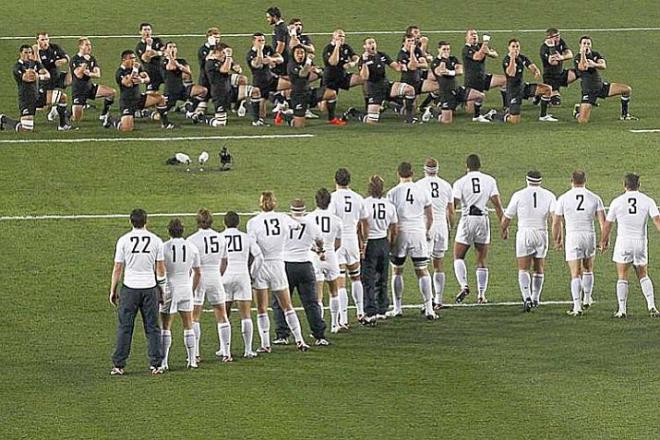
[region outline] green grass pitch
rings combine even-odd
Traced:
[[[129,228],[125,219],[1,221],[0,292],[4,318],[0,319],[0,439],[83,438],[503,438],[659,438],[657,399],[659,392],[660,322],[648,318],[638,283],[631,279],[628,320],[615,322],[615,275],[610,251],[596,258],[594,308],[578,320],[565,316],[566,305],[544,305],[535,313],[523,314],[519,305],[448,309],[437,322],[426,322],[412,309],[401,319],[331,337],[333,346],[300,354],[290,345],[253,360],[224,365],[212,359],[218,339],[210,312],[203,316],[202,354],[205,360],[198,371],[186,371],[180,322],[174,324],[171,372],[158,378],[147,375],[144,339],[138,319],[127,377],[109,378],[116,317],[107,299],[115,240]],[[656,95],[658,62],[652,48],[659,35],[660,8],[651,0],[621,2],[525,1],[381,1],[298,2],[278,1],[286,19],[301,16],[307,32],[329,32],[340,26],[348,32],[348,42],[358,51],[365,31],[400,31],[415,23],[424,31],[476,29],[515,31],[494,33],[493,45],[503,55],[508,37],[519,36],[524,54],[540,64],[538,50],[545,27],[558,26],[574,51],[582,29],[590,29],[596,48],[609,60],[604,78],[633,86],[630,112],[640,117],[640,122],[619,122],[619,99],[606,100],[594,109],[590,125],[580,128],[571,117],[572,104],[579,100],[578,83],[563,92],[563,106],[551,110],[561,121],[553,125],[536,122],[537,108],[526,103],[521,126],[475,125],[460,112],[453,127],[430,124],[409,128],[388,113],[381,127],[329,127],[320,119],[299,132],[274,126],[259,131],[233,116],[225,129],[196,128],[174,115],[181,128],[165,134],[153,122],[139,122],[137,131],[127,136],[102,129],[92,109],[78,132],[60,133],[39,114],[35,134],[0,133],[0,216],[126,213],[139,205],[151,213],[192,212],[204,205],[215,211],[256,211],[259,191],[274,190],[283,206],[296,196],[311,202],[320,186],[332,187],[335,168],[346,165],[353,173],[353,188],[364,193],[368,176],[378,173],[394,186],[396,165],[403,160],[412,161],[419,178],[424,157],[437,157],[441,175],[452,182],[463,173],[466,154],[480,153],[485,171],[497,177],[504,202],[524,183],[524,174],[532,167],[544,172],[544,185],[558,194],[568,189],[571,170],[584,167],[589,175],[588,186],[609,203],[622,189],[622,174],[632,171],[642,174],[642,190],[660,200],[657,147],[660,133],[630,133],[629,128],[660,128]],[[194,2],[64,1],[4,3],[0,17],[0,36],[30,36],[43,29],[54,35],[135,35],[140,21],[152,21],[156,34],[199,34],[216,24],[224,34],[270,32],[263,15],[270,2],[198,1]],[[513,240],[502,241],[494,230],[488,298],[492,302],[519,301]],[[163,164],[177,150],[195,156],[205,149],[215,156],[225,142],[237,159],[230,173],[186,173]],[[16,116],[16,88],[10,73],[19,45],[30,40],[0,39],[0,112]],[[121,50],[135,47],[138,38],[91,39],[104,74],[100,82],[111,86]],[[542,300],[570,300],[568,272],[561,253],[550,251]],[[309,133],[315,137],[283,139],[141,141],[139,137],[284,134]],[[123,142],[49,143],[6,143],[18,139],[102,138],[132,138]],[[193,65],[202,37],[175,37],[181,54]],[[406,270],[404,303],[417,304],[420,298],[411,267]],[[401,34],[378,34],[379,49],[395,57]],[[660,243],[656,231],[650,231],[651,278],[656,277]],[[431,34],[431,45],[448,38],[458,54],[463,44],[463,33]],[[339,110],[362,102],[359,89],[339,95]],[[242,63],[250,38],[227,37]],[[446,299],[456,293],[457,287],[448,258]],[[153,218],[150,229],[164,237],[167,218]],[[242,349],[239,326],[233,323],[234,355]],[[486,108],[501,106],[498,90],[489,93]],[[75,39],[54,39],[73,55]],[[318,51],[327,43],[328,35],[313,36]],[[490,60],[488,71],[501,73],[501,61]],[[470,253],[470,280],[474,282],[473,257]],[[610,28],[654,28],[614,32]],[[183,220],[192,232],[193,218]]]

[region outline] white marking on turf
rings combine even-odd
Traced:
[[[130,137],[108,138],[82,138],[60,139],[4,139],[0,140],[0,144],[22,144],[45,143],[76,143],[99,142],[126,142],[149,141],[161,142],[182,141],[215,140],[268,139],[312,138],[316,136],[312,134],[286,134],[282,135],[238,135],[216,136],[156,137]]]
[[[574,28],[560,29],[564,32],[639,32],[660,31],[660,27],[623,27],[621,28]],[[481,32],[498,33],[545,33],[546,29],[497,29],[491,30],[485,29]],[[403,33],[403,30],[395,31],[346,31],[350,35],[399,35]],[[134,34],[120,34],[118,35],[89,35],[88,38],[97,39],[119,39],[126,38],[135,39],[139,37]],[[205,34],[183,33],[181,34],[159,34],[158,37],[169,38],[186,38],[190,37],[201,38],[205,37]],[[460,29],[456,30],[428,30],[422,32],[425,34],[464,34],[466,29]],[[34,36],[0,36],[0,40],[34,40]],[[223,38],[238,38],[251,37],[253,33],[231,33],[222,35]],[[50,39],[79,39],[80,35],[52,35]],[[331,36],[333,32],[313,32],[305,34],[315,36]]]
[[[634,133],[653,133],[660,132],[660,129],[630,129],[629,132]]]
[[[127,219],[129,215],[127,214],[77,214],[69,215],[47,214],[45,215],[35,215],[13,216],[0,216],[0,221],[24,221],[47,220],[68,220],[91,219],[115,219],[119,218],[123,219]],[[197,213],[155,213],[147,215],[150,217],[193,217],[197,215]],[[238,215],[245,216],[253,216],[259,214],[256,212],[239,212]],[[227,213],[224,212],[218,212],[212,211],[216,215],[223,216]]]

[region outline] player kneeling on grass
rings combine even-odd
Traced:
[[[47,116],[49,121],[53,121],[58,114],[58,105],[61,101],[60,99],[65,90],[71,83],[71,76],[67,68],[69,61],[69,57],[65,51],[58,45],[51,42],[47,32],[39,32],[37,35],[37,43],[32,46],[33,50],[33,59],[41,63],[43,67],[47,70],[50,76],[49,80],[40,85],[40,89],[44,90],[47,97],[47,103],[50,107],[50,111]],[[62,67],[65,71],[59,71]]]
[[[40,62],[32,60],[33,54],[33,48],[28,45],[22,45],[19,49],[19,58],[13,69],[13,75],[18,87],[18,102],[21,115],[19,121],[11,119],[5,115],[0,115],[0,131],[8,128],[17,131],[33,131],[34,127],[34,117],[36,113],[37,105],[39,98],[39,81],[47,81],[50,77],[47,71]]]
[[[526,176],[527,188],[517,191],[512,197],[501,221],[502,239],[508,239],[510,222],[516,215],[518,219],[518,230],[516,234],[516,254],[518,261],[518,280],[523,302],[523,310],[528,313],[533,308],[538,307],[544,279],[544,265],[549,243],[547,225],[555,210],[556,199],[553,193],[541,187],[542,177],[539,171],[529,171]],[[533,267],[533,279],[529,274],[530,267]]]
[[[78,42],[78,53],[71,59],[72,81],[72,121],[81,121],[83,118],[83,113],[88,99],[104,98],[104,104],[99,119],[104,122],[109,114],[110,106],[113,104],[116,94],[115,90],[107,86],[94,84],[91,80],[95,78],[97,79],[101,77],[101,70],[96,59],[92,54],[92,45],[90,40],[85,37],[81,37]]]
[[[612,83],[604,82],[601,77],[600,70],[605,70],[607,67],[606,59],[597,52],[592,50],[592,39],[588,36],[582,36],[580,39],[580,48],[579,52],[574,59],[575,66],[581,80],[582,96],[581,103],[575,105],[574,115],[579,123],[583,124],[589,121],[592,107],[596,104],[598,98],[602,99],[613,96],[621,96],[621,120],[639,120],[628,113],[628,108],[632,89],[629,85],[618,83]]]
[[[244,358],[253,358],[258,355],[252,350],[253,332],[253,323],[251,318],[252,288],[251,278],[258,272],[263,262],[263,256],[261,250],[254,240],[238,229],[240,221],[239,216],[234,212],[230,211],[225,215],[224,222],[226,228],[221,234],[225,241],[227,248],[227,263],[226,268],[222,274],[223,285],[226,293],[226,310],[229,311],[233,302],[237,303],[241,320],[241,332],[244,344]]]
[[[613,260],[616,264],[618,278],[616,289],[618,304],[618,310],[614,317],[619,318],[625,318],[627,314],[628,278],[629,268],[633,266],[640,282],[642,293],[646,299],[648,311],[652,317],[660,317],[655,305],[653,285],[648,273],[648,252],[647,219],[651,218],[657,230],[660,230],[660,212],[655,201],[639,191],[639,176],[635,174],[627,174],[624,179],[625,192],[611,202],[602,233],[600,244],[601,251],[607,250],[613,222],[617,221],[617,235],[613,255]]]
[[[321,71],[312,64],[312,58],[308,55],[306,50],[301,44],[292,49],[292,57],[289,62],[287,70],[289,79],[291,83],[291,106],[293,110],[293,117],[290,121],[291,126],[297,128],[304,128],[306,116],[308,108],[316,106],[320,99],[331,100],[336,100],[336,91],[329,89],[316,89],[313,94],[309,87],[310,79],[310,75],[313,73],[320,75]]]
[[[148,74],[143,70],[141,65],[136,60],[137,58],[134,51],[130,50],[124,50],[121,55],[122,62],[116,73],[115,78],[120,90],[120,106],[121,118],[120,120],[110,117],[106,118],[103,125],[106,128],[114,127],[120,131],[126,132],[134,130],[134,115],[136,111],[155,106],[163,129],[170,129],[174,128],[174,124],[170,123],[167,116],[168,110],[167,102],[166,98],[156,91],[145,94],[140,92],[140,85],[149,83],[150,79]]]
[[[180,219],[176,218],[170,221],[168,225],[169,240],[163,244],[163,249],[167,280],[163,302],[160,307],[160,312],[162,325],[161,336],[161,343],[163,358],[161,367],[165,370],[169,369],[168,360],[169,352],[172,342],[171,328],[172,324],[172,316],[178,312],[180,314],[184,330],[183,334],[187,355],[187,368],[198,368],[195,353],[195,334],[192,328],[193,294],[199,283],[201,277],[199,252],[196,246],[188,240],[183,238],[184,227]]]
[[[188,115],[192,115],[196,110],[200,103],[205,101],[208,91],[204,86],[192,84],[190,79],[192,75],[190,67],[185,59],[178,57],[178,50],[177,45],[173,42],[167,42],[163,51],[164,56],[161,62],[161,73],[164,83],[164,91],[168,106],[168,110],[174,108],[178,100],[185,101],[185,109]]]

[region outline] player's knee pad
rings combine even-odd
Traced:
[[[216,113],[214,117],[214,118],[211,119],[210,125],[214,127],[225,126],[227,123],[227,113]]]
[[[406,94],[407,84],[403,83],[399,83],[397,87],[395,89],[395,95],[399,97],[404,97]]]
[[[445,254],[445,252],[444,251],[440,251],[438,252],[432,252],[431,254],[431,258],[435,259],[433,260],[438,260],[444,258]]]
[[[232,74],[230,77],[231,86],[236,87],[239,85],[240,81],[242,75],[238,74]]]
[[[561,104],[561,96],[559,95],[555,95],[550,98],[550,104],[554,106],[560,106]]]
[[[29,131],[33,131],[34,127],[34,120],[32,119],[21,119],[20,124],[23,129]]]
[[[345,268],[341,268],[340,271],[340,273],[341,277],[345,277],[346,273],[347,272]]]
[[[425,269],[427,269],[426,268],[428,264],[428,258],[422,257],[414,257],[412,258],[413,264],[416,270]]]
[[[378,113],[368,113],[365,118],[364,122],[367,123],[378,123],[379,121],[380,114]]]
[[[360,269],[360,265],[356,268],[351,270],[350,269],[348,273],[350,278],[354,278],[359,277],[361,273]]]
[[[390,256],[390,261],[393,268],[402,268],[404,265],[405,261],[405,257]]]

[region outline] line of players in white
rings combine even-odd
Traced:
[[[616,288],[619,307],[614,317],[625,318],[628,289],[627,275],[631,266],[635,267],[651,316],[657,316],[652,283],[647,273],[647,219],[651,218],[660,231],[660,214],[654,200],[639,191],[639,176],[630,174],[625,177],[625,193],[614,199],[606,215],[602,199],[587,189],[585,173],[577,170],[572,176],[572,188],[557,199],[553,193],[542,187],[541,173],[532,170],[526,177],[527,187],[514,193],[507,208],[503,209],[495,178],[481,172],[479,156],[471,155],[467,157],[467,173],[452,185],[438,176],[438,161],[429,158],[424,165],[425,177],[414,182],[411,164],[402,162],[398,170],[400,182],[383,197],[381,177],[372,176],[369,191],[380,183],[381,191],[364,198],[350,189],[350,173],[343,168],[335,175],[336,189],[329,201],[307,215],[302,201],[293,201],[291,216],[275,211],[277,201],[271,192],[261,193],[261,212],[247,222],[247,233],[238,230],[238,215],[225,217],[227,229],[220,233],[211,228],[212,218],[208,210],[200,210],[198,217],[199,230],[187,238],[171,238],[163,247],[167,278],[166,296],[161,311],[163,322],[162,339],[165,369],[171,340],[171,315],[177,312],[192,312],[193,319],[184,334],[190,367],[197,367],[201,329],[199,321],[205,297],[213,307],[217,318],[220,349],[216,354],[225,362],[231,361],[231,329],[227,315],[231,303],[237,302],[240,313],[245,358],[257,356],[252,348],[253,328],[250,311],[254,292],[258,307],[257,323],[260,340],[259,353],[271,352],[270,325],[267,309],[270,292],[277,298],[299,349],[307,350],[297,315],[292,306],[284,262],[315,262],[317,281],[329,283],[331,330],[334,334],[348,327],[348,300],[345,277],[349,277],[358,320],[366,324],[402,314],[403,268],[406,257],[412,258],[424,304],[423,313],[428,319],[437,319],[436,311],[442,308],[445,279],[443,264],[456,209],[462,208],[454,243],[454,271],[461,289],[455,302],[462,302],[470,292],[464,256],[472,245],[477,253],[477,302],[485,303],[488,282],[487,253],[491,238],[487,204],[491,203],[500,222],[502,238],[507,239],[511,220],[517,216],[516,251],[519,269],[519,285],[525,312],[539,306],[543,285],[544,263],[549,245],[548,223],[552,224],[552,237],[557,248],[564,248],[571,275],[572,316],[577,316],[592,304],[593,262],[597,247],[594,219],[599,221],[601,231],[600,250],[607,249],[613,222],[618,225],[613,257],[619,275]],[[391,246],[393,308],[384,315],[365,316],[360,264],[369,241],[387,238]],[[429,259],[433,262],[433,277],[427,269]],[[316,340],[316,345],[327,345],[327,341]]]

